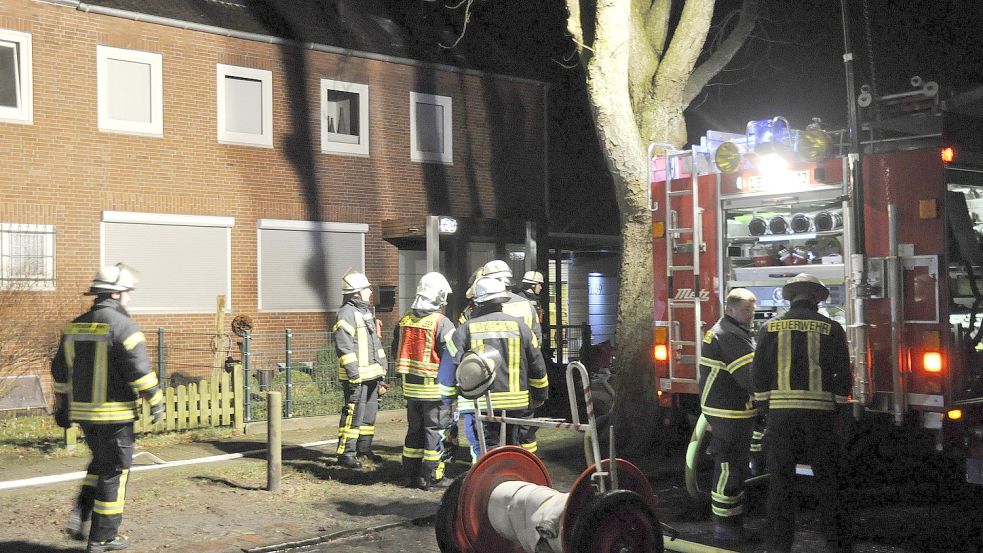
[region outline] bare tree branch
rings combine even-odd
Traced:
[[[755,28],[758,14],[758,0],[744,0],[740,13],[740,17],[734,28],[727,37],[707,60],[694,69],[687,82],[683,94],[683,107],[688,106],[713,77],[724,69],[740,49]]]

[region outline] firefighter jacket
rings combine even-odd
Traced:
[[[806,300],[794,303],[784,315],[768,322],[760,331],[753,366],[754,400],[767,401],[769,409],[799,409],[834,411],[837,404],[846,403],[851,389],[849,355],[845,332],[838,323],[818,313],[814,304]]]
[[[375,318],[365,302],[354,295],[338,311],[337,320],[333,328],[333,336],[339,363],[339,379],[355,384],[365,381],[384,378],[386,371],[386,355],[380,338],[376,332]]]
[[[455,331],[453,323],[441,311],[429,312],[417,310],[409,310],[400,320],[393,337],[392,351],[396,373],[402,375],[403,394],[406,398],[421,400],[440,400],[443,395],[456,395],[456,390],[449,394],[443,394],[438,378],[440,363],[443,357],[454,357],[457,351],[453,338]]]
[[[517,292],[519,295],[527,299],[532,305],[533,309],[537,316],[538,320],[541,326],[544,316],[543,308],[540,304],[540,296],[528,289]]]
[[[534,347],[539,348],[542,341],[542,331],[538,313],[534,303],[522,296],[513,292],[508,292],[509,298],[507,302],[502,305],[502,311],[507,314],[516,317],[521,318],[532,331],[535,339]]]
[[[72,321],[64,330],[60,345],[52,364],[53,392],[67,396],[71,421],[98,424],[125,423],[138,419],[139,396],[147,397],[153,408],[164,401],[157,376],[150,368],[145,337],[119,301],[107,296],[100,296],[89,311]]]
[[[751,399],[751,368],[754,355],[754,344],[750,330],[729,315],[725,315],[704,335],[700,358],[699,375],[702,388],[700,401],[702,410],[705,415],[729,419],[747,419],[755,417],[757,412],[753,407]]]
[[[479,308],[469,320],[462,325],[455,334],[455,340],[458,351],[458,361],[464,352],[472,350],[479,352],[486,349],[494,349],[501,355],[503,366],[498,367],[494,380],[489,389],[493,409],[528,409],[531,402],[540,403],[548,399],[548,380],[545,363],[541,352],[534,342],[534,335],[522,319],[509,315],[500,310],[501,303],[486,307]],[[486,409],[485,398],[480,398],[480,406]]]

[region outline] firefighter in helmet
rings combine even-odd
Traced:
[[[723,546],[737,545],[747,540],[742,524],[746,504],[744,482],[747,477],[752,435],[757,412],[752,403],[751,367],[755,346],[750,327],[754,317],[756,296],[745,288],[735,288],[729,292],[725,300],[724,315],[704,336],[701,351],[699,370],[701,408],[712,429],[710,449],[714,458],[713,483],[711,495],[711,507],[715,522],[714,540]]]
[[[480,453],[480,444],[478,440],[475,418],[475,407],[474,400],[458,396],[456,412],[462,422],[466,439],[468,441],[472,463],[476,461]],[[481,276],[482,268],[478,268],[472,274],[465,294],[468,304],[459,316],[459,323],[464,324],[472,315],[477,306],[474,297],[475,286],[477,281]],[[442,362],[441,370],[453,372],[456,368],[456,360],[450,367],[445,367],[446,363]]]
[[[92,454],[80,492],[66,529],[73,538],[81,540],[86,538],[85,525],[91,521],[88,537],[87,553],[121,550],[129,547],[127,538],[118,534],[123,514],[126,485],[135,443],[134,422],[138,416],[141,397],[148,400],[153,423],[157,423],[164,415],[165,405],[156,374],[150,367],[145,337],[125,308],[138,281],[134,272],[123,264],[101,267],[85,295],[96,296],[92,307],[65,328],[60,345],[51,367],[55,397],[55,418],[59,426],[68,429],[73,421],[79,423]]]
[[[477,307],[471,318],[459,327],[455,335],[455,341],[461,357],[468,353],[483,361],[485,368],[492,371],[493,377],[489,384],[491,408],[497,411],[504,410],[510,417],[525,416],[548,399],[548,380],[544,359],[533,334],[523,319],[506,314],[503,309],[510,296],[501,280],[482,276],[475,284],[474,297]],[[519,427],[508,424],[505,437],[497,435],[499,425],[483,425],[487,448],[491,448],[503,443],[519,445]],[[460,376],[463,370],[482,367],[482,363],[467,363],[463,362],[458,368],[457,382],[472,382],[480,379]],[[485,395],[476,400],[483,409],[487,409]]]
[[[543,318],[543,310],[540,304],[540,297],[542,293],[545,281],[542,273],[537,271],[528,271],[524,273],[521,283],[516,288],[516,292],[524,297],[533,304],[534,309],[541,326]]]
[[[827,550],[835,553],[851,551],[850,516],[844,511],[839,474],[839,446],[835,435],[837,410],[847,408],[851,384],[848,347],[845,332],[839,324],[818,312],[818,305],[829,297],[829,289],[815,276],[803,273],[792,278],[783,286],[782,295],[791,305],[786,313],[771,320],[759,330],[752,370],[755,401],[768,411],[765,438],[767,467],[770,477],[767,502],[768,528],[767,538],[770,551],[790,552],[794,541],[795,509],[791,507],[796,463],[801,460],[811,464],[819,489],[820,512],[827,541]]]
[[[346,468],[361,468],[361,463],[357,456],[377,462],[380,458],[372,450],[380,384],[386,373],[386,356],[380,337],[381,329],[370,307],[372,292],[369,281],[364,274],[351,269],[342,277],[343,304],[337,314],[337,320],[333,328],[333,336],[339,363],[339,378],[342,383],[345,402],[342,408],[339,426],[338,463]]]
[[[542,331],[536,303],[521,295],[509,291],[507,299],[502,306],[502,312],[520,318],[533,330],[534,346],[538,351],[542,343]],[[506,286],[511,285],[512,275],[511,270],[507,263],[501,260],[494,260],[485,264],[482,269],[482,276],[499,280]],[[534,453],[538,452],[538,443],[536,439],[537,427],[527,426],[518,428],[519,445],[528,451]],[[528,418],[534,416],[534,408],[530,408],[527,413],[519,415]]]
[[[457,351],[453,341],[455,326],[441,311],[447,302],[447,297],[452,291],[447,279],[438,272],[429,272],[420,279],[413,304],[400,320],[394,333],[392,349],[396,372],[401,375],[404,395],[407,401],[407,418],[408,426],[402,454],[402,462],[408,486],[426,490],[435,487],[444,487],[443,435],[453,422],[452,403],[457,391],[453,388],[441,387],[438,374],[441,361],[445,358],[453,359]]]

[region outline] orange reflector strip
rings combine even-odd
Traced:
[[[668,358],[668,347],[664,344],[657,344],[654,349],[654,357],[656,361],[666,361]]]
[[[942,161],[947,163],[953,161],[955,156],[955,151],[953,147],[943,147],[940,153]]]
[[[961,419],[963,414],[961,409],[955,409],[947,412],[947,415],[949,419],[953,420],[957,420]]]
[[[940,352],[925,352],[923,355],[923,366],[926,372],[930,372],[937,373],[942,371],[942,360]]]
[[[668,327],[656,327],[654,330],[654,338],[656,343],[663,343],[667,342],[668,332]]]

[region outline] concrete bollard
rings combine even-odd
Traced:
[[[268,434],[267,455],[268,459],[267,474],[267,491],[274,492],[279,491],[282,472],[282,464],[281,419],[282,415],[281,398],[281,392],[272,391],[268,393]]]

